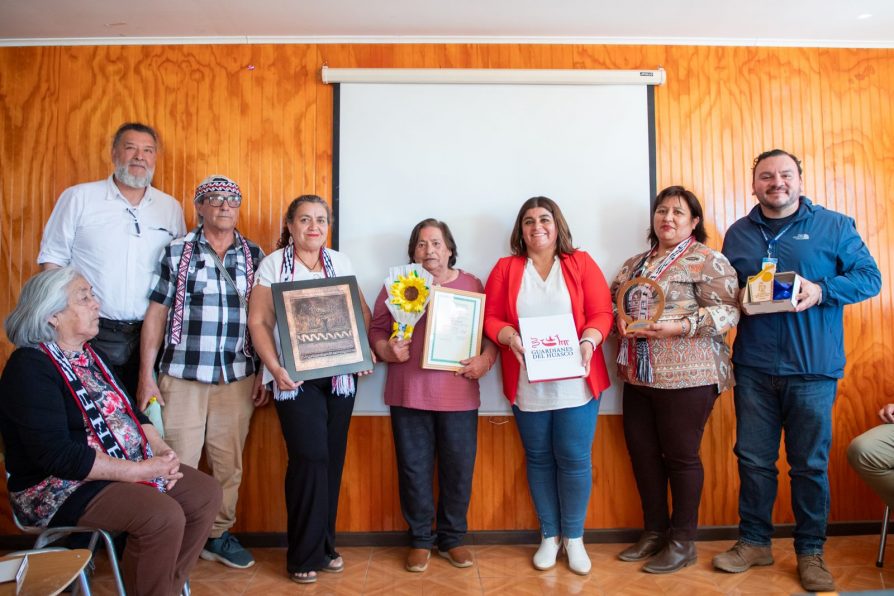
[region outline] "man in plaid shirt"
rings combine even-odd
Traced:
[[[238,184],[226,177],[217,175],[206,178],[196,189],[194,202],[200,225],[165,249],[155,281],[143,324],[138,399],[141,410],[154,398],[163,406],[164,438],[185,464],[197,467],[204,447],[209,468],[223,487],[224,499],[201,557],[236,568],[247,568],[254,564],[253,556],[228,531],[234,523],[242,468],[242,454],[253,410],[268,400],[261,383],[260,364],[252,349],[247,326],[247,306],[256,271],[264,255],[262,250],[235,230],[242,198]],[[160,349],[158,382],[153,370]]]

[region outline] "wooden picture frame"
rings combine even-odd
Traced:
[[[460,361],[480,354],[483,336],[484,307],[486,298],[485,294],[436,286],[432,290],[428,307],[421,366],[425,369],[456,371],[463,367]]]
[[[293,382],[370,370],[373,366],[361,305],[361,299],[355,276],[338,277],[278,283],[272,284],[274,306],[284,365]]]

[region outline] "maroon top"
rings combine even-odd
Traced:
[[[432,411],[465,411],[478,409],[481,403],[478,380],[470,380],[453,372],[421,368],[427,313],[417,322],[409,349],[409,360],[402,363],[389,363],[384,393],[385,405]],[[386,306],[386,292],[384,286],[376,299],[369,334],[370,344],[374,346],[377,341],[390,338],[394,321]],[[483,293],[484,289],[481,281],[473,275],[460,270],[458,277],[451,282],[442,285],[447,288]]]

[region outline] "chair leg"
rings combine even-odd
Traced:
[[[77,583],[73,591],[73,596],[83,595],[84,596],[92,596],[88,578],[87,576],[86,569],[82,569],[79,573]]]
[[[182,591],[181,596],[191,596],[191,592],[190,587],[189,580],[187,580],[184,585]]]
[[[882,521],[877,561],[876,562],[876,566],[880,568],[883,567],[888,529],[890,509],[887,505],[884,511],[884,516]]]
[[[124,596],[126,592],[121,575],[118,561],[112,536],[106,531],[99,530],[105,542],[108,559],[114,576],[117,589],[120,596]]]

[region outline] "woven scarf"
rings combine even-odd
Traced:
[[[289,282],[293,280],[295,264],[295,253],[296,249],[292,237],[283,252],[283,261],[280,272],[280,282]],[[353,375],[349,374],[332,376],[332,393],[341,397],[351,397],[355,392],[355,384]],[[321,247],[319,254],[319,259],[322,264],[323,273],[325,278],[335,277],[336,273],[330,256],[327,250]],[[279,401],[295,399],[301,390],[300,385],[296,390],[286,391],[279,390],[275,380],[273,384],[274,392],[274,399]]]
[[[178,266],[176,288],[169,333],[169,345],[176,345],[180,343],[182,335],[183,315],[185,306],[186,286],[191,262],[194,254],[198,248],[198,243],[202,233],[202,225],[185,236],[183,249]],[[245,272],[246,288],[244,295],[240,294],[238,287],[234,288],[246,310],[254,283],[254,264],[248,244],[244,237],[236,231],[236,236],[239,241],[241,250],[237,252],[237,273],[241,265]],[[243,354],[249,358],[253,357],[253,350],[247,324],[243,326]]]
[[[77,376],[71,364],[55,341],[38,345],[44,351],[54,364],[66,383],[78,407],[89,424],[88,428],[99,442],[104,452],[112,458],[127,460],[127,452],[109,428],[102,411]],[[84,344],[86,350],[108,383],[117,393],[127,413],[134,421],[141,437],[141,448],[145,459],[151,458],[153,454],[141,425],[130,406],[128,397],[117,384],[105,365],[88,344]],[[159,477],[150,482],[142,482],[156,487],[161,492],[165,492],[166,479]]]
[[[637,337],[635,342],[630,342],[628,337],[622,337],[620,343],[617,363],[626,367],[632,360],[635,379],[646,384],[652,384],[654,380],[651,352],[651,348],[648,338]],[[648,258],[657,252],[657,245],[647,252],[633,269],[630,278],[645,277],[655,281],[675,262],[679,259],[694,241],[694,237],[690,236],[678,244],[661,262],[652,272],[646,272],[646,263]],[[636,319],[647,316],[649,304],[647,299],[641,297]],[[631,308],[630,303],[625,303],[626,308]]]

